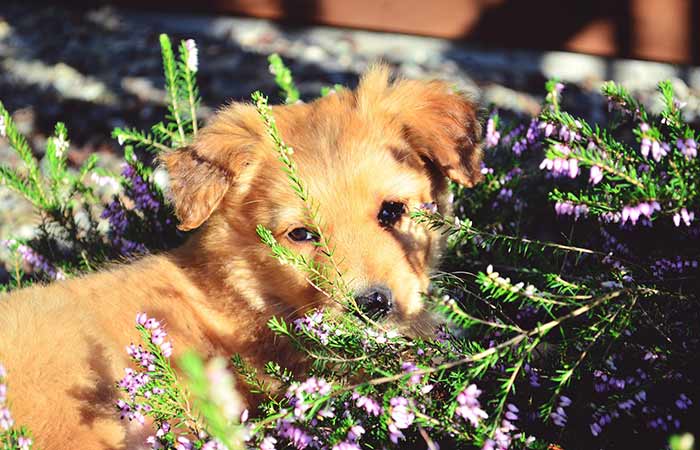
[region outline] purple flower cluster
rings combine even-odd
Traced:
[[[294,324],[296,332],[306,332],[314,336],[324,345],[328,345],[331,329],[331,327],[323,321],[324,317],[323,310],[316,310],[298,319],[294,320]]]
[[[286,396],[289,400],[290,405],[294,408],[294,416],[301,419],[304,415],[313,405],[308,400],[313,400],[319,397],[329,395],[333,387],[322,378],[311,377],[301,383],[293,383],[287,390]]]
[[[125,193],[133,202],[135,211],[139,211],[143,215],[143,219],[138,219],[142,222],[147,222],[153,230],[155,235],[161,235],[165,228],[159,215],[163,207],[159,199],[152,190],[150,185],[139,175],[134,167],[127,163],[123,168],[121,175],[125,181]],[[130,218],[129,209],[122,204],[117,198],[108,204],[102,212],[101,217],[108,220],[110,225],[109,236],[115,249],[122,255],[145,253],[147,249],[143,243],[134,241],[133,238],[128,237],[130,228]],[[165,218],[165,225],[170,225],[170,218]]]
[[[471,384],[457,395],[457,400],[458,406],[455,411],[455,414],[460,416],[471,423],[476,428],[481,420],[488,418],[487,414],[481,407],[478,398],[482,392],[475,384]]]
[[[136,317],[136,323],[144,328],[149,333],[151,342],[159,348],[163,356],[167,358],[171,356],[173,348],[171,342],[164,339],[167,335],[160,322],[152,318],[150,318],[144,313],[139,313]]]
[[[621,212],[621,223],[625,224],[628,220],[632,225],[636,225],[641,216],[650,219],[654,211],[660,211],[661,209],[660,204],[654,200],[649,202],[641,202],[634,206],[624,206]]]
[[[353,392],[352,399],[356,401],[356,406],[365,410],[368,416],[378,416],[382,414],[383,410],[382,406],[378,402],[372,398],[367,396],[363,396],[356,392]]]
[[[405,439],[405,435],[401,432],[412,425],[415,419],[415,414],[410,410],[408,398],[400,397],[393,397],[390,401],[389,413],[390,417],[388,422],[389,438],[396,445],[400,440]]]
[[[556,202],[554,207],[556,214],[560,216],[565,215],[573,215],[576,220],[580,217],[585,217],[588,215],[589,209],[587,205],[583,204],[575,204],[569,201],[559,201],[561,202]]]
[[[673,217],[673,222],[676,227],[680,227],[681,221],[687,226],[690,226],[695,217],[695,213],[692,211],[689,212],[684,206],[680,211],[675,213]]]
[[[282,420],[278,428],[278,433],[279,437],[286,439],[295,449],[302,450],[308,447],[315,442],[315,438],[308,434],[301,428],[292,424],[291,422]]]
[[[561,177],[565,176],[574,179],[580,174],[579,164],[577,159],[569,156],[571,154],[571,150],[566,144],[555,143],[553,147],[563,156],[557,157],[553,159],[545,158],[540,164],[539,168],[542,170],[549,170],[554,177]]]
[[[487,122],[486,128],[485,145],[486,148],[491,148],[497,146],[501,137],[500,132],[496,129],[495,120],[494,118],[495,114],[492,114],[489,118]]]
[[[601,182],[603,178],[603,171],[600,166],[596,165],[592,165],[589,171],[589,182],[591,185],[595,185]]]
[[[517,429],[513,422],[518,420],[519,409],[514,404],[508,404],[506,407],[506,411],[499,427],[495,431],[492,439],[488,439],[483,445],[482,450],[506,450],[509,448],[514,437],[512,434]]]
[[[30,247],[24,244],[21,244],[16,241],[11,239],[2,241],[2,244],[10,248],[15,250],[22,259],[32,270],[46,274],[49,277],[54,280],[64,280],[66,277],[62,271],[49,262],[47,258],[40,254]]]
[[[112,243],[116,250],[122,255],[126,255],[137,254],[146,252],[146,247],[142,244],[126,238],[129,226],[129,221],[127,211],[120,201],[115,199],[106,206],[100,217],[108,220],[110,225],[109,232],[109,236]]]
[[[353,425],[348,432],[347,438],[339,443],[333,446],[331,450],[360,450],[361,448],[358,442],[361,437],[365,432],[365,429],[360,425]]]
[[[661,279],[665,278],[669,275],[679,275],[691,270],[699,268],[699,264],[698,260],[692,259],[685,259],[678,256],[674,258],[663,258],[656,261],[651,265],[651,271],[655,278]]]
[[[697,143],[695,140],[691,139],[682,140],[677,138],[676,145],[679,151],[689,160],[697,157]]]
[[[129,196],[134,200],[136,209],[142,211],[157,211],[161,206],[160,202],[151,191],[149,184],[137,173],[135,168],[129,164],[125,164],[122,171],[122,176],[130,182]]]
[[[550,417],[555,425],[562,428],[566,426],[567,420],[567,415],[564,408],[570,406],[572,402],[570,398],[565,395],[560,396],[558,404],[554,411],[551,412]]]
[[[153,395],[161,395],[165,393],[164,389],[152,383],[152,374],[156,369],[155,363],[158,356],[146,350],[142,347],[132,344],[125,348],[131,359],[146,371],[138,371],[131,368],[125,368],[125,375],[117,384],[129,396],[128,400],[119,399],[116,404],[121,418],[136,422],[142,425],[146,422],[144,415],[152,410],[149,400]],[[136,315],[136,322],[138,326],[142,327],[152,344],[157,347],[161,355],[165,357],[171,356],[173,348],[171,342],[165,340],[166,334],[159,321],[148,317],[144,312]],[[138,401],[141,397],[145,401]]]

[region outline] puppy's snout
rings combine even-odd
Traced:
[[[359,293],[356,297],[356,301],[360,309],[369,316],[375,318],[380,318],[385,316],[393,310],[394,306],[393,298],[391,290],[387,286],[381,285],[375,285]]]

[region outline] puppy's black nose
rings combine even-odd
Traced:
[[[386,315],[392,311],[394,306],[392,294],[390,289],[383,285],[375,285],[359,293],[356,297],[356,301],[360,309],[369,316],[373,318],[380,318]]]

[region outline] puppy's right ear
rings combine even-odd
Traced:
[[[216,114],[211,123],[201,130],[198,136],[190,146],[161,155],[160,159],[169,173],[171,197],[179,222],[178,228],[185,231],[197,228],[208,219],[220,204],[232,184],[253,158],[254,149],[259,143],[264,131],[263,125],[254,106],[240,103],[232,103]]]
[[[220,203],[230,186],[229,173],[215,163],[203,158],[191,147],[185,147],[161,156],[161,160],[169,173],[171,197],[176,215],[180,222],[178,226],[180,230],[187,231],[198,227],[209,218],[212,213]]]

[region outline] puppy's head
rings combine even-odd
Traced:
[[[292,157],[316,205],[324,233],[330,236],[335,260],[359,303],[371,315],[392,317],[400,324],[409,325],[423,313],[421,293],[428,289],[430,272],[437,260],[442,243],[441,235],[411,221],[409,212],[422,206],[449,213],[447,178],[469,187],[480,179],[479,126],[473,104],[443,82],[401,81],[390,82],[388,70],[380,66],[368,71],[355,91],[344,90],[311,103],[277,107],[272,110],[282,137],[294,150]],[[214,275],[254,306],[264,308],[274,304],[300,311],[327,303],[327,299],[293,268],[280,265],[255,235],[258,223],[270,229],[281,244],[312,259],[326,261],[308,228],[309,212],[292,190],[258,114],[252,105],[232,104],[220,112],[192,146],[166,155],[164,160],[170,174],[175,209],[183,229],[203,227],[197,238]]]

